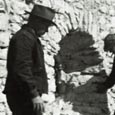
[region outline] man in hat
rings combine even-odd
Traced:
[[[105,81],[97,86],[97,92],[100,93],[106,93],[107,90],[112,87],[115,83],[115,56],[114,58],[112,70],[110,74]],[[107,35],[104,41],[104,50],[107,51],[111,52],[111,53],[115,54],[115,34],[110,34],[108,35]]]
[[[8,104],[13,114],[14,115],[41,115],[44,110],[43,99],[42,101],[41,95],[48,92],[48,88],[47,77],[45,68],[44,63],[44,59],[42,47],[40,40],[38,38],[48,31],[48,27],[52,25],[57,25],[52,21],[53,17],[54,19],[55,11],[47,7],[39,5],[35,5],[32,10],[27,24],[22,26],[22,27],[12,38],[9,45],[8,55],[7,62],[7,67],[8,73],[5,88],[3,92],[4,93],[6,94]]]

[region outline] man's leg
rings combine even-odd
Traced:
[[[29,96],[26,96],[22,94],[16,93],[9,93],[6,95],[8,104],[13,114],[14,115],[42,115],[41,111],[36,110],[38,109],[33,109],[33,105],[31,99],[30,100]]]
[[[14,115],[34,115],[32,109],[32,104],[29,100],[29,98],[24,96],[23,94],[16,93],[12,92],[14,93],[10,93],[6,94],[7,100],[9,107],[13,114]]]

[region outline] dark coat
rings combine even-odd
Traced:
[[[21,93],[29,95],[32,97],[36,97],[39,93],[47,93],[48,91],[48,86],[46,72],[44,63],[44,59],[42,47],[40,42],[33,30],[26,25],[24,25],[21,30],[18,31],[12,38],[10,42],[8,53],[7,64],[8,75],[7,77],[6,84],[4,92],[5,93],[18,91]]]
[[[115,56],[114,59],[111,73],[110,74],[104,83],[104,84],[107,88],[111,88],[115,83]]]

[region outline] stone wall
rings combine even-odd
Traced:
[[[27,15],[24,10],[30,11],[35,3],[42,4],[53,8],[58,12],[55,17],[54,21],[58,26],[58,28],[54,27],[49,28],[49,32],[47,33],[41,38],[44,50],[46,68],[49,80],[49,91],[48,95],[43,94],[42,98],[47,102],[45,106],[46,106],[46,112],[43,114],[50,115],[113,115],[114,109],[114,87],[110,90],[108,90],[107,94],[100,94],[96,93],[96,86],[107,77],[110,73],[111,69],[111,65],[113,57],[111,53],[104,52],[103,47],[103,39],[109,34],[115,32],[115,0],[24,0],[0,0],[0,115],[10,115],[11,113],[7,106],[5,95],[3,95],[2,90],[3,90],[7,73],[6,67],[7,51],[10,39],[14,33],[20,29],[21,25],[27,22],[28,13]],[[64,71],[59,71],[58,75],[60,83],[58,87],[60,91],[56,94],[56,84],[55,86],[56,80],[55,78],[56,74],[54,69],[55,63],[54,56],[60,56],[62,64]]]

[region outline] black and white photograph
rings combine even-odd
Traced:
[[[115,115],[115,0],[0,0],[0,115]]]

